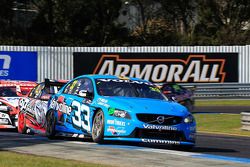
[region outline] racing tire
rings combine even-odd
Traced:
[[[46,132],[45,132],[47,137],[50,139],[55,139],[56,137],[55,138],[56,133],[55,128],[56,123],[56,119],[55,116],[54,111],[49,111],[46,117]]]
[[[18,114],[18,133],[25,134],[27,132],[26,121],[24,112],[20,111]]]
[[[93,121],[92,132],[92,138],[94,142],[99,143],[99,144],[104,143],[104,126],[105,128],[104,119],[104,114],[102,110],[98,110],[94,117]]]

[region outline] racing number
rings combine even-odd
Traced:
[[[80,128],[82,127],[84,129],[88,131],[90,131],[90,120],[89,122],[90,109],[87,105],[81,104],[77,101],[73,101],[72,104],[72,108],[75,108],[74,113],[74,117],[73,115],[72,120],[73,124]]]
[[[19,101],[19,105],[20,111],[25,111],[25,110],[27,107],[29,100],[27,100],[23,98]]]

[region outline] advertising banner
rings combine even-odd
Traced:
[[[85,74],[107,74],[119,76],[135,77],[151,81],[157,83],[168,82],[191,83],[213,83],[234,82],[238,82],[238,53],[83,53],[77,52],[73,53],[74,59],[74,77]]]
[[[0,79],[9,80],[24,80],[37,81],[37,52],[22,52],[4,51],[0,51]]]

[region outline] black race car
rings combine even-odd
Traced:
[[[193,90],[186,88],[176,83],[166,83],[161,86],[161,88],[162,92],[170,99],[174,100],[183,105],[186,106],[189,111],[192,112],[194,108],[194,101],[195,103],[193,96]]]

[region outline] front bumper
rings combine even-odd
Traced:
[[[123,137],[109,138],[105,137],[107,138],[104,138],[104,140],[111,141],[119,141],[134,142],[141,143],[158,144],[162,144],[166,145],[164,144],[171,145],[183,145],[194,146],[195,144],[194,142],[182,141],[167,140],[157,139],[140,138],[129,138]]]

